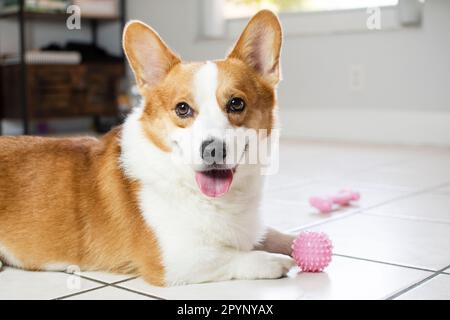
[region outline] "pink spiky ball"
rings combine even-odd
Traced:
[[[322,232],[301,232],[292,244],[292,257],[303,272],[320,272],[328,266],[331,261],[332,251],[332,243],[327,235]]]

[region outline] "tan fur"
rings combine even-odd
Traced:
[[[270,10],[263,10],[254,15],[241,35],[235,46],[228,57],[238,59],[244,62],[255,70],[262,77],[269,83],[274,86],[280,81],[280,57],[282,41],[282,30],[278,18]]]
[[[164,269],[157,240],[152,230],[144,221],[138,206],[137,197],[140,187],[136,181],[132,181],[125,176],[119,164],[121,128],[116,128],[99,140],[91,138],[59,139],[24,137],[0,137],[0,246],[8,249],[26,270],[40,270],[53,263],[64,263],[77,265],[86,270],[99,270],[140,274],[151,284],[164,285]],[[166,138],[172,129],[192,125],[198,111],[192,96],[193,76],[202,63],[184,63],[168,48],[155,31],[141,22],[130,22],[125,29],[123,42],[125,50],[145,103],[141,124],[148,139],[164,152],[170,152],[171,148]],[[275,87],[279,80],[279,52],[281,44],[281,31],[277,18],[269,11],[262,11],[252,19],[227,59],[216,62],[219,70],[218,88],[216,93],[218,103],[233,125],[257,129],[271,129],[273,125],[273,109],[275,105]],[[227,113],[226,106],[231,97],[241,97],[247,104],[245,112],[238,114]],[[194,117],[181,119],[175,115],[175,107],[180,102],[187,102],[194,110]],[[271,56],[259,57],[260,48],[273,52]]]
[[[218,75],[218,88],[216,94],[218,104],[231,123],[237,127],[243,126],[247,128],[258,129],[267,129],[269,134],[274,122],[272,109],[276,106],[274,86],[255,73],[253,69],[240,60],[235,58],[216,61],[219,70]],[[170,132],[178,127],[186,127],[194,123],[198,108],[195,103],[192,93],[193,76],[202,64],[198,63],[180,63],[172,68],[164,79],[158,84],[152,87],[141,87],[145,103],[144,113],[141,122],[147,135],[152,142],[165,152],[172,151],[166,138]],[[241,97],[246,103],[246,108],[244,112],[239,114],[226,112],[227,104],[232,97]],[[187,102],[194,110],[194,117],[182,119],[175,115],[175,106],[181,102]]]
[[[139,187],[136,183],[125,178],[118,164],[120,129],[115,129],[101,140],[90,138],[68,139],[49,139],[26,137],[0,137],[0,243],[8,248],[23,265],[24,269],[39,270],[49,263],[67,263],[77,265],[85,269],[142,274],[149,282],[162,286],[164,274],[157,242],[154,235],[144,222],[137,207],[136,194]]]
[[[218,61],[219,74],[217,96],[219,104],[231,123],[237,127],[242,126],[254,129],[266,129],[269,133],[273,126],[274,120],[272,111],[276,104],[275,99],[274,87],[266,83],[262,78],[257,76],[253,70],[240,60],[230,58],[223,61]],[[243,99],[246,104],[246,109],[241,113],[227,113],[226,108],[227,102],[233,97],[238,97]]]
[[[275,88],[280,79],[279,62],[282,36],[280,24],[276,16],[270,11],[262,10],[252,18],[231,52],[227,58],[223,60],[215,61],[219,69],[219,86],[216,94],[218,103],[233,125],[256,129],[266,129],[269,135],[274,123],[272,111],[276,104],[275,97]],[[166,153],[171,151],[169,144],[165,139],[170,131],[178,127],[186,127],[194,122],[196,113],[192,118],[181,119],[175,115],[175,106],[181,102],[186,102],[196,111],[197,107],[192,96],[192,84],[194,72],[200,67],[202,63],[181,63],[177,55],[171,50],[166,45],[152,28],[140,22],[131,21],[127,26],[124,38],[124,48],[129,60],[145,103],[145,110],[142,122],[145,132],[151,141]],[[247,107],[243,113],[227,113],[226,109],[227,103],[232,97],[238,97],[245,100]],[[157,68],[162,65],[160,72],[151,72],[155,67],[149,59],[139,58],[138,51],[149,50],[147,56],[156,56],[161,62]],[[267,57],[263,55],[262,51],[272,53]],[[146,43],[144,50],[142,43]]]
[[[185,63],[174,66],[163,80],[153,87],[149,87],[141,88],[145,103],[143,116],[141,120],[144,130],[151,141],[162,150],[166,152],[172,151],[166,138],[170,132],[178,127],[186,127],[193,123],[195,116],[190,118],[182,119],[177,116],[175,112],[176,105],[181,102],[185,102],[195,109],[194,99],[192,95],[192,86],[194,74],[201,64],[199,63]]]
[[[129,62],[136,75],[137,82],[140,88],[145,87],[152,87],[162,80],[165,76],[173,67],[181,62],[180,58],[174,53],[170,49],[153,29],[149,26],[139,21],[131,21],[126,26],[123,33],[123,47]]]

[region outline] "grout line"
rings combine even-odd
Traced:
[[[78,276],[87,280],[93,281],[104,284],[110,286],[108,285],[113,285],[119,283],[120,283],[131,280],[138,278],[138,276],[132,276],[128,278],[116,281],[111,283],[96,279],[97,278],[92,278],[88,276],[84,275],[77,274]]]
[[[362,208],[354,211],[348,212],[350,213],[345,213],[338,215],[334,217],[327,218],[327,219],[316,222],[312,222],[308,224],[303,225],[303,226],[285,230],[285,232],[290,233],[296,233],[300,231],[318,226],[332,222],[343,219],[345,218],[361,212],[364,210]]]
[[[76,273],[72,274],[64,272],[63,273],[70,275],[78,276],[79,277],[83,279],[99,283],[107,286],[108,284],[109,286],[109,283],[104,281],[89,277],[84,275],[78,274]]]
[[[134,276],[124,279],[110,283],[83,275],[79,274],[74,274],[77,276],[83,279],[102,284],[102,286],[97,287],[85,290],[64,296],[56,298],[52,300],[59,300],[78,295],[88,292],[108,287],[112,287],[114,288],[132,292],[138,294],[146,296],[154,299],[163,300],[163,298],[156,296],[151,295],[130,289],[118,286],[115,284],[119,284],[132,280],[136,279],[140,276]],[[63,271],[61,272],[68,275],[72,275],[68,273]]]
[[[99,283],[105,285],[110,285],[111,283],[104,281],[78,273],[71,273],[64,271],[57,271],[59,272],[69,276],[77,276],[83,279]],[[133,278],[129,278],[122,280],[116,282],[118,282],[125,281]]]
[[[374,205],[363,207],[347,214],[343,214],[332,218],[326,219],[328,220],[308,224],[301,227],[296,228],[287,230],[286,232],[291,233],[302,231],[302,230],[322,225],[339,220],[349,217],[367,210],[369,210],[391,203],[400,200],[405,199],[429,192],[436,189],[440,188],[449,184],[448,180],[447,182],[431,187],[426,188],[409,193],[404,194]]]
[[[126,282],[132,280],[139,278],[139,276],[135,276],[125,279],[110,283],[110,285],[114,285]]]
[[[443,271],[444,271],[450,267],[450,265],[447,266],[437,271],[433,274],[413,284],[406,288],[401,290],[394,294],[386,298],[385,300],[393,300],[398,297],[404,294],[425,283],[443,273]]]
[[[125,279],[110,283],[105,282],[97,279],[88,277],[83,275],[77,274],[78,277],[88,280],[102,284],[104,285],[97,287],[85,290],[71,294],[60,297],[53,299],[54,300],[60,300],[79,295],[89,292],[108,287],[112,287],[120,290],[124,290],[127,291],[141,295],[154,299],[160,300],[164,300],[164,298],[137,291],[116,285],[138,278],[138,276],[135,276]]]
[[[393,165],[397,164],[402,163],[409,160],[403,159],[399,160],[394,160],[383,163],[375,164],[356,170],[344,170],[344,172],[336,177],[318,178],[317,177],[309,178],[304,177],[307,181],[306,183],[296,182],[288,183],[287,185],[279,186],[274,187],[273,189],[269,187],[264,191],[273,191],[277,192],[292,188],[300,188],[307,187],[316,183],[321,183],[333,181],[338,181],[341,179],[350,179],[355,174],[361,174],[377,168],[379,167]],[[403,191],[410,190],[410,188],[397,187],[393,188],[399,191]],[[379,189],[384,189],[383,187]]]
[[[441,190],[437,190],[434,192],[434,194],[439,195],[441,195],[450,196],[450,189],[449,191],[447,190],[439,191]],[[450,181],[448,184],[441,187],[442,188],[444,188],[450,186]]]
[[[450,192],[445,191],[441,191],[437,190],[438,191],[433,192],[433,195],[442,196],[450,196]]]
[[[333,256],[343,257],[346,258],[364,261],[381,264],[399,267],[405,268],[422,271],[431,272],[433,273],[438,271],[435,270],[407,265],[400,264],[387,262],[383,261],[370,259],[366,258],[352,256],[341,254],[333,253]]]
[[[159,300],[165,300],[167,299],[158,296],[149,294],[139,291],[132,289],[131,289],[117,285],[112,285],[114,284],[110,285],[115,288],[116,288],[124,290],[141,295],[154,299]]]
[[[358,170],[349,170],[344,172],[343,177],[344,178],[348,179],[352,179],[352,177],[356,177],[360,174],[362,174],[378,168],[395,165],[403,163],[407,161],[409,161],[409,159],[398,159],[396,160],[392,160],[384,163],[374,164]]]
[[[426,217],[413,216],[403,215],[393,215],[377,213],[369,212],[364,212],[364,215],[375,216],[382,217],[395,218],[405,220],[409,220],[419,222],[424,222],[440,224],[446,224],[450,225],[450,221],[444,220],[426,218]]]
[[[439,188],[443,188],[449,186],[450,186],[450,182],[448,182],[448,183],[444,185],[441,187]],[[450,194],[450,191],[441,191],[441,192]]]
[[[104,285],[102,286],[101,286],[85,290],[80,291],[75,293],[62,296],[61,296],[50,300],[62,300],[71,297],[83,294],[84,293],[90,292],[93,291],[107,287],[108,287],[108,285]]]
[[[69,275],[74,275],[79,277],[83,279],[99,283],[105,285],[109,286],[110,285],[123,282],[137,278],[139,276],[132,276],[128,278],[124,279],[114,282],[111,283],[104,281],[91,277],[81,274],[76,273],[72,274],[62,271],[62,273]]]

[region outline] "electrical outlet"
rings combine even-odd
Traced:
[[[350,90],[353,91],[362,91],[364,88],[364,84],[365,76],[364,69],[362,65],[351,65],[350,68],[350,77],[349,82]]]

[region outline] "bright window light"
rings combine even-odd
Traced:
[[[394,6],[398,4],[398,0],[225,0],[225,5],[224,12],[226,18],[237,18],[250,16],[259,10],[264,9],[270,9],[276,12],[301,12],[324,11],[337,10],[354,9],[374,7]]]

